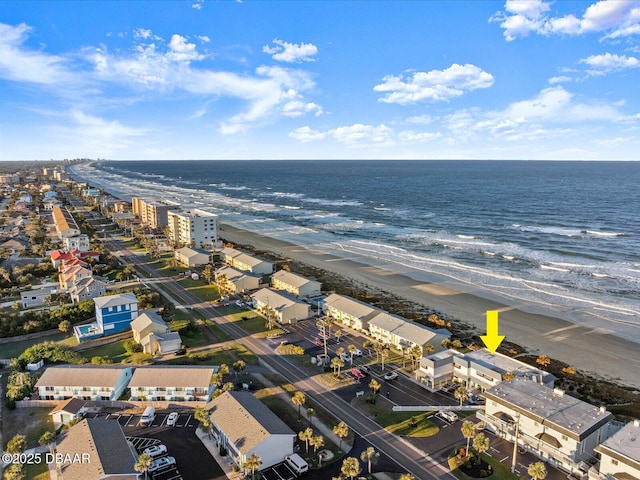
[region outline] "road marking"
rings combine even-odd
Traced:
[[[510,458],[508,457],[510,456],[508,456],[504,457],[504,458],[500,460],[501,463]]]
[[[126,427],[132,419],[133,417],[133,415],[130,415],[126,422],[124,426]]]

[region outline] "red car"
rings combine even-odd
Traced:
[[[323,346],[324,344],[323,340],[321,338],[317,337],[314,340],[315,345],[319,346]]]
[[[366,375],[361,372],[357,367],[355,367],[351,369],[351,374],[355,376],[357,378],[364,378]]]

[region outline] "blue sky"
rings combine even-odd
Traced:
[[[413,158],[639,160],[640,142],[640,0],[563,1],[527,0],[495,1],[230,1],[196,0],[63,2],[51,1],[6,1],[0,4],[0,160],[17,160],[74,158],[147,159],[305,159]]]

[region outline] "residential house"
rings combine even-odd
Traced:
[[[208,264],[210,261],[210,255],[205,252],[196,250],[189,247],[184,247],[175,250],[174,257],[178,263],[184,266],[189,267],[194,267]]]
[[[205,366],[145,366],[136,368],[129,385],[132,400],[163,401],[190,401],[209,402],[215,387],[211,382],[212,377],[219,367]]]
[[[52,214],[57,234],[61,240],[67,237],[79,236],[81,233],[77,224],[67,208],[63,207],[54,207],[52,210]]]
[[[602,443],[595,449],[600,455],[600,462],[589,470],[589,480],[635,480],[640,479],[640,420],[636,419],[625,426]]]
[[[144,352],[153,354],[173,352],[181,348],[181,339],[178,332],[171,332],[170,329],[159,314],[150,310],[141,312],[138,317],[131,322],[131,327],[133,335],[133,339],[142,346]]]
[[[51,284],[47,285],[47,284],[39,286],[30,290],[21,292],[21,304],[23,309],[31,308],[45,305],[50,298],[57,293],[57,284]]]
[[[84,400],[73,397],[62,401],[48,414],[52,416],[54,425],[56,427],[63,424],[67,424],[73,420],[81,419],[85,413],[97,411],[99,409],[93,401]]]
[[[127,441],[118,421],[109,421],[99,418],[89,418],[81,421],[69,429],[58,443],[56,447],[56,459],[61,463],[57,463],[57,478],[65,480],[140,480],[140,475],[135,469],[138,455],[133,445]]]
[[[50,257],[53,265],[56,269],[59,268],[62,263],[66,260],[69,260],[75,257],[71,253],[60,250],[55,250],[50,253]]]
[[[83,300],[91,299],[106,295],[107,282],[104,278],[95,276],[79,278],[68,288],[67,292],[70,296],[72,303],[76,304]]]
[[[90,324],[74,326],[74,333],[79,342],[107,335],[118,333],[129,329],[132,321],[138,316],[138,302],[134,293],[123,293],[121,294],[103,296],[94,298],[96,314],[96,322]]]
[[[35,385],[41,399],[48,400],[62,400],[70,398],[78,398],[84,400],[116,400],[122,395],[132,376],[132,368],[119,366],[71,365],[55,365],[47,367]]]
[[[321,283],[291,272],[284,270],[280,270],[273,274],[271,278],[272,287],[277,290],[285,290],[300,298],[309,298],[321,295]]]
[[[63,264],[60,268],[59,278],[59,286],[61,291],[66,291],[70,289],[74,283],[78,282],[82,279],[87,278],[91,278],[93,274],[92,270],[86,265]]]
[[[79,234],[81,235],[72,236],[63,238],[63,243],[64,247],[67,251],[71,251],[76,250],[82,252],[86,252],[90,250],[90,242],[89,237],[85,234]]]
[[[261,275],[255,275],[250,273],[237,270],[229,266],[225,266],[218,269],[215,273],[215,281],[220,285],[222,289],[230,293],[241,293],[257,289],[260,283]]]
[[[231,266],[239,270],[246,271],[256,274],[271,274],[273,271],[274,265],[270,262],[265,261],[231,248],[225,247],[220,251],[221,260]]]
[[[240,466],[254,453],[263,461],[258,470],[263,470],[283,461],[286,456],[293,453],[296,434],[273,412],[250,392],[226,392],[210,402],[207,406],[212,424],[212,433],[221,448],[225,448],[230,458],[236,465]]]
[[[202,248],[208,247],[211,248],[218,242],[217,233],[217,216],[201,210],[181,211],[172,210],[167,213],[168,221],[169,239],[174,244]]]
[[[415,373],[418,380],[422,382],[429,388],[434,390],[451,381],[460,383],[469,388],[485,390],[504,380],[505,375],[512,374],[516,376],[529,378],[536,377],[538,381],[551,389],[556,379],[554,375],[497,352],[491,353],[485,348],[465,353],[461,353],[453,349],[446,350],[423,357],[420,361],[420,366]]]
[[[54,198],[52,199],[48,199],[43,201],[43,206],[44,210],[48,211],[52,211],[54,208],[58,207],[58,208],[62,207],[62,202]]]
[[[533,379],[516,377],[512,380],[500,383],[482,394],[486,399],[485,412],[477,412],[478,417],[485,422],[488,428],[495,431],[497,435],[511,442],[516,441],[520,447],[532,453],[555,467],[582,476],[588,469],[586,463],[594,458],[595,448],[608,437],[609,423],[614,416],[603,407],[599,408],[565,394],[562,390],[549,388]]]
[[[6,251],[11,255],[20,254],[28,248],[29,242],[14,238],[4,242],[0,244],[0,247]]]
[[[308,304],[300,301],[294,296],[287,292],[268,288],[264,288],[251,295],[254,308],[262,312],[266,315],[272,314],[277,322],[283,324],[292,324],[304,319],[309,318],[310,314]]]
[[[450,338],[450,333],[445,329],[434,330],[426,326],[398,316],[383,311],[369,319],[368,323],[370,335],[380,342],[401,349],[410,349],[414,346],[424,347],[428,344],[432,346],[434,351],[438,351],[443,349],[442,344],[443,340]]]
[[[366,303],[345,295],[331,294],[323,300],[323,309],[325,313],[340,322],[344,325],[357,330],[368,332],[368,324],[369,320],[383,311]]]

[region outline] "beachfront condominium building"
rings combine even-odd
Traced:
[[[515,377],[486,391],[482,394],[486,399],[485,412],[479,411],[477,417],[486,422],[487,427],[501,437],[511,442],[517,442],[518,447],[532,453],[555,467],[571,473],[577,473],[580,479],[589,469],[589,462],[593,462],[595,448],[609,436],[609,424],[614,416],[603,407],[597,407],[565,394],[562,390],[549,388],[533,379]]]
[[[210,256],[208,253],[201,251],[188,247],[183,247],[175,250],[174,255],[175,260],[180,264],[186,267],[194,267],[198,266],[205,265],[210,262]]]
[[[300,320],[309,318],[310,313],[308,304],[300,301],[290,293],[283,291],[264,288],[251,295],[253,305],[255,309],[261,311],[266,315],[272,315],[277,322],[281,324],[292,324]]]
[[[260,281],[263,276],[237,270],[229,266],[224,266],[215,271],[215,280],[222,292],[227,293],[242,293],[259,288]]]
[[[368,323],[370,319],[381,312],[382,310],[361,301],[345,295],[331,294],[324,299],[323,304],[323,309],[325,314],[340,322],[344,325],[360,331],[364,331],[368,333],[369,329]]]
[[[293,453],[296,434],[273,412],[250,392],[225,392],[213,400],[207,405],[210,415],[213,435],[221,449],[227,450],[229,458],[239,466],[243,464],[252,454],[256,454],[262,462],[258,470],[267,468],[284,461],[285,457]]]
[[[484,348],[466,353],[461,353],[454,349],[449,349],[423,357],[420,361],[420,367],[415,371],[416,379],[429,389],[436,390],[449,382],[457,382],[471,389],[479,389],[483,391],[492,387],[513,375],[519,377],[535,378],[541,383],[548,387],[552,388],[556,379],[554,375],[497,352],[492,354]]]
[[[167,213],[168,219],[168,231],[169,239],[174,245],[201,248],[211,248],[218,242],[217,233],[217,216],[213,214],[199,210],[187,211],[182,211],[172,210]]]
[[[299,298],[308,298],[318,296],[321,294],[321,283],[304,277],[286,270],[280,270],[273,274],[271,280],[273,289],[288,291]]]
[[[625,426],[596,448],[596,452],[600,453],[600,462],[589,470],[589,480],[623,480],[640,479],[640,420],[636,419]]]
[[[41,400],[62,400],[70,398],[77,398],[85,400],[117,400],[124,392],[132,376],[133,369],[129,367],[84,365],[57,365],[48,367],[42,374],[35,385]]]
[[[427,345],[430,345],[434,351],[443,350],[442,343],[445,339],[449,339],[451,335],[449,331],[445,329],[434,330],[428,327],[396,315],[382,311],[370,319],[368,323],[370,335],[375,339],[384,344],[389,345],[401,350],[408,350],[416,346],[423,348]]]
[[[141,224],[145,225],[153,229],[160,229],[166,227],[168,224],[168,212],[179,207],[176,205],[170,205],[153,199],[137,197],[132,197],[132,208],[133,212],[140,220]]]
[[[264,275],[273,273],[274,265],[273,263],[262,260],[232,248],[226,247],[220,250],[221,261],[239,270],[250,272],[256,274],[260,274]]]
[[[212,376],[217,372],[218,367],[208,366],[146,366],[136,368],[129,385],[132,400],[163,401],[179,401],[208,402],[216,386],[211,383]]]

